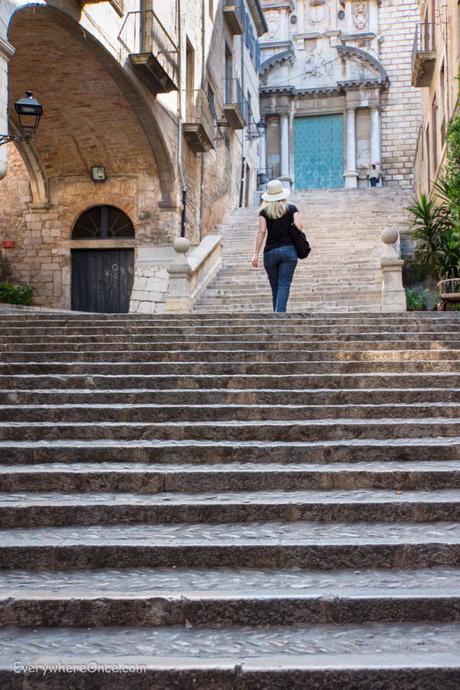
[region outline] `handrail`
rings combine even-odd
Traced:
[[[416,27],[414,37],[412,55],[412,64],[414,65],[416,58],[419,53],[434,52],[435,50],[435,35],[436,25],[432,23],[423,22],[417,24]]]

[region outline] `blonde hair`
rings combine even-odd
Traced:
[[[259,213],[264,211],[266,216],[271,219],[279,219],[287,213],[289,204],[286,199],[276,201],[264,201],[260,207]]]

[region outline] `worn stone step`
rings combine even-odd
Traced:
[[[283,363],[294,361],[297,363],[330,361],[351,362],[371,362],[384,361],[389,362],[460,361],[460,349],[427,349],[417,348],[413,350],[407,349],[382,349],[338,350],[317,348],[313,349],[302,348],[300,353],[297,344],[291,343],[291,348],[274,350],[266,349],[211,350],[205,351],[168,349],[164,350],[108,349],[101,351],[87,351],[82,349],[41,352],[22,352],[16,351],[4,352],[1,357],[4,363],[20,364],[25,362],[28,366],[40,362],[51,368],[53,363],[75,363],[85,362],[90,364],[111,362],[124,364],[137,362],[156,363],[170,362],[183,364],[188,362],[223,363],[270,362]]]
[[[284,489],[280,491],[190,493],[160,491],[153,494],[121,493],[12,493],[0,494],[0,527],[5,528],[127,524],[174,524],[249,523],[265,521],[311,521],[328,523],[385,522],[433,523],[445,521],[460,522],[460,489],[397,492],[381,490],[288,491]]]
[[[460,419],[460,402],[450,403],[444,402],[419,404],[369,404],[353,405],[349,403],[338,405],[298,405],[286,403],[277,405],[264,403],[235,405],[203,404],[162,405],[153,403],[136,404],[120,403],[105,404],[71,403],[60,405],[41,404],[29,405],[0,405],[0,421],[23,422],[158,422],[181,421],[188,422],[201,421],[206,422],[217,421],[252,421],[305,420],[350,419],[376,420],[380,418],[429,419],[430,417],[437,418]]]
[[[143,462],[167,464],[226,463],[260,463],[264,465],[277,463],[283,466],[292,462],[329,463],[347,463],[393,461],[402,462],[460,460],[460,437],[435,438],[421,435],[416,438],[355,439],[308,442],[270,441],[167,441],[143,439],[128,441],[72,439],[27,441],[0,441],[0,461],[4,464],[31,464],[39,462],[59,462],[63,464],[78,462]]]
[[[33,406],[50,405],[79,405],[83,404],[104,405],[167,405],[178,406],[195,405],[204,406],[208,405],[285,406],[299,405],[308,406],[367,405],[377,406],[390,405],[417,405],[435,404],[442,406],[460,402],[460,388],[447,387],[359,388],[328,389],[324,388],[282,389],[248,388],[238,389],[219,388],[205,389],[181,388],[159,389],[131,388],[97,389],[93,388],[31,389],[0,389],[0,404]],[[450,382],[445,381],[445,387]]]
[[[257,522],[253,523],[210,524],[139,525],[105,525],[3,529],[1,533],[0,552],[0,568],[38,570],[55,568],[58,563],[60,570],[142,567],[182,567],[207,568],[224,567],[336,569],[446,567],[458,567],[460,556],[460,523],[453,522],[423,523],[362,523]]]
[[[132,462],[63,462],[36,463],[29,465],[0,465],[0,492],[9,492],[135,492],[142,494],[158,493],[162,491],[196,493],[209,491],[316,490],[329,490],[386,489],[394,491],[460,489],[460,462],[455,460],[417,461],[364,461],[352,463],[342,462],[317,464],[307,463],[270,463],[268,457],[266,462],[234,462],[226,464],[217,464],[210,461],[199,464],[163,464]]]
[[[123,625],[131,629],[180,624],[188,629],[209,626],[269,625],[273,626],[341,624],[384,622],[444,622],[460,622],[460,571],[456,569],[434,569],[382,571],[373,570],[324,572],[288,570],[199,570],[157,569],[57,572],[9,571],[0,575],[0,626],[84,627],[88,628]]]
[[[4,441],[77,440],[133,440],[137,439],[179,441],[186,440],[209,441],[269,441],[274,439],[278,442],[350,440],[361,439],[419,438],[428,427],[433,437],[460,437],[460,418],[451,419],[440,416],[427,418],[396,418],[360,419],[340,418],[316,420],[300,420],[235,421],[197,422],[74,422],[0,422],[0,440]]]
[[[8,328],[8,336],[18,336],[85,335],[118,335],[122,332],[131,335],[155,335],[162,336],[169,335],[190,337],[194,335],[203,336],[216,334],[221,336],[226,335],[245,335],[249,333],[257,333],[262,326],[256,320],[252,322],[242,320],[241,324],[213,325],[213,322],[193,325],[167,325],[160,324],[145,326],[131,324],[123,329],[115,325],[106,325],[102,334],[100,325],[88,326],[80,326],[72,325],[65,329],[60,328],[33,326],[20,328],[14,327]],[[377,324],[373,322],[349,323],[337,324],[336,329],[342,333],[373,333],[378,335],[383,331],[388,330],[392,333],[404,333],[421,332],[437,337],[446,334],[454,334],[458,336],[458,331],[460,320],[460,319],[441,321],[442,329],[439,322],[404,322],[398,323],[384,322]],[[285,319],[264,324],[264,333],[297,335],[322,334],[326,337],[330,337],[334,331],[333,325],[326,322],[322,324],[305,321],[291,324]]]
[[[15,358],[19,361],[63,360],[74,360],[76,356],[95,360],[102,359],[112,353],[119,354],[125,353],[128,357],[133,357],[135,353],[152,353],[151,360],[161,361],[167,357],[175,361],[179,359],[196,361],[202,357],[206,359],[229,356],[237,359],[239,352],[243,357],[254,356],[266,356],[268,361],[274,352],[281,359],[294,353],[299,356],[299,345],[302,355],[319,357],[333,356],[338,357],[351,358],[351,353],[355,354],[354,359],[364,358],[366,353],[373,352],[376,356],[385,357],[385,351],[389,353],[388,357],[395,357],[395,353],[400,353],[401,358],[417,358],[429,354],[436,358],[447,358],[450,351],[455,359],[460,351],[460,339],[430,341],[426,340],[378,340],[369,341],[361,340],[338,340],[320,341],[296,339],[281,341],[250,339],[242,341],[224,341],[196,342],[171,340],[161,343],[114,339],[104,343],[105,350],[101,351],[102,340],[78,341],[69,340],[58,342],[54,340],[37,343],[31,341],[23,343],[11,341],[0,343],[1,358],[4,362]]]
[[[41,689],[52,690],[63,679],[61,667],[68,665],[72,668],[72,681],[81,690],[90,690],[107,677],[104,668],[114,668],[119,671],[110,673],[110,690],[124,690],[128,686],[134,690],[163,690],[167,688],[193,688],[204,690],[214,687],[224,690],[278,690],[325,687],[329,690],[362,690],[369,687],[402,688],[412,690],[441,687],[445,690],[457,690],[460,680],[460,665],[457,651],[460,640],[460,627],[457,623],[435,624],[376,623],[344,626],[332,625],[301,627],[274,627],[268,630],[248,626],[189,629],[179,626],[127,630],[119,627],[110,629],[58,628],[36,632],[31,629],[4,628],[0,633],[0,640],[4,653],[0,668],[0,681],[8,688],[22,682],[30,662],[39,667],[47,662],[50,666],[40,684]],[[92,672],[86,672],[90,661]],[[93,660],[97,648],[97,662]]]
[[[93,361],[90,357],[90,361],[0,362],[0,381],[21,376],[39,377],[49,375],[57,376],[62,375],[69,376],[86,375],[90,377],[94,375],[119,375],[120,370],[124,371],[127,378],[136,375],[176,376],[178,378],[189,376],[270,376],[274,369],[277,376],[292,376],[295,371],[298,376],[329,374],[362,374],[375,375],[386,373],[391,375],[424,373],[437,374],[451,373],[453,377],[460,375],[460,364],[458,359],[437,359],[435,354],[433,360],[420,358],[413,360],[355,360],[343,361],[331,359],[325,359],[318,361],[305,359],[299,354],[297,360],[279,361],[220,361],[208,362],[201,359],[197,361],[125,361]]]
[[[239,375],[197,374],[104,374],[86,370],[85,374],[75,374],[65,373],[0,375],[0,389],[20,390],[25,389],[88,389],[88,385],[94,389],[118,389],[122,386],[132,389],[137,388],[145,390],[148,385],[150,389],[170,389],[172,385],[180,389],[265,389],[289,390],[303,386],[307,389],[386,388],[442,388],[449,386],[460,389],[460,373],[445,371],[434,372],[430,370],[410,373],[389,371],[363,373],[359,370],[351,373],[273,374],[243,374]]]

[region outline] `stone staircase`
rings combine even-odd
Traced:
[[[381,297],[382,281],[380,264],[382,251],[381,234],[386,227],[407,230],[406,208],[410,200],[410,193],[402,190],[385,188],[374,190],[326,190],[296,193],[292,200],[302,213],[304,227],[313,251],[307,260],[299,262],[291,289],[288,311],[320,313],[377,312],[381,310]],[[225,224],[217,229],[224,237],[224,267],[194,308],[198,312],[272,311],[270,288],[262,263],[260,269],[253,269],[250,264],[253,253],[258,225],[256,208],[244,208],[236,211]]]
[[[380,690],[459,690],[460,680],[460,318],[454,314],[279,316],[253,313],[155,317],[56,314],[0,311],[0,690],[192,690]]]

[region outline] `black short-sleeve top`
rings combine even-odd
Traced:
[[[298,212],[298,208],[292,204],[288,204],[288,210],[285,215],[278,219],[274,219],[267,217],[266,213],[263,209],[259,214],[265,218],[267,225],[267,237],[264,249],[264,253],[278,247],[293,244],[289,233],[290,227],[293,221],[293,217],[294,213]]]

